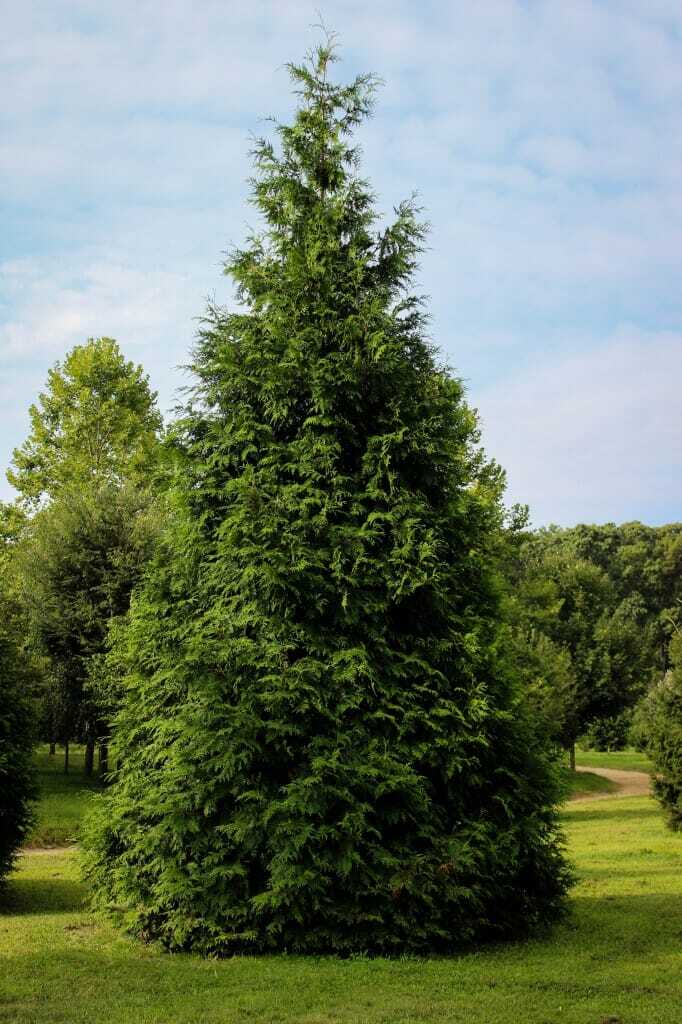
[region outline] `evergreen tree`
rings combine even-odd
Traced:
[[[197,386],[176,436],[181,461],[172,526],[135,601],[117,656],[127,667],[125,702],[115,727],[119,774],[88,829],[88,870],[100,904],[121,907],[128,928],[175,948],[224,953],[236,950],[448,950],[477,939],[518,934],[557,915],[568,882],[553,810],[557,791],[553,764],[524,714],[499,644],[499,597],[493,561],[500,516],[501,472],[480,454],[475,414],[464,403],[462,384],[439,366],[424,335],[426,315],[410,287],[424,235],[413,201],[400,205],[393,225],[381,231],[350,135],[371,110],[375,80],[367,75],[343,87],[328,80],[334,50],[322,45],[306,65],[289,67],[301,101],[293,125],[277,125],[280,150],[264,139],[256,144],[253,196],[267,226],[226,263],[242,306],[236,313],[210,308],[193,355]]]
[[[31,662],[23,647],[20,615],[16,595],[14,574],[11,564],[11,553],[22,525],[20,513],[14,507],[0,503],[0,886],[12,866],[18,849],[24,840],[33,819],[32,802],[37,796],[32,756],[34,736],[34,725],[30,694],[33,678]]]

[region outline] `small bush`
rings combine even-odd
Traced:
[[[633,712],[629,709],[619,714],[596,720],[591,725],[581,740],[581,745],[585,748],[605,752],[622,751],[629,745],[632,726]]]

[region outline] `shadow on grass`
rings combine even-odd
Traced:
[[[617,797],[612,797],[613,805],[605,806],[605,801],[593,801],[583,808],[576,808],[575,804],[567,803],[562,809],[562,815],[572,823],[580,822],[618,820],[635,819],[641,820],[657,818],[662,821],[662,814],[659,806],[651,802],[630,808],[623,808],[620,801],[629,800],[649,801],[648,797]]]
[[[573,931],[574,940],[592,959],[625,960],[634,953],[649,958],[659,955],[678,955],[682,938],[682,896],[668,891],[637,894],[616,894],[604,896],[577,895],[572,901],[572,913],[567,927]]]
[[[90,777],[84,775],[84,759],[81,749],[77,748],[72,754],[69,773],[64,775],[62,761],[58,756],[52,757],[46,753],[46,748],[42,746],[35,751],[35,762],[39,787],[43,796],[53,794],[60,795],[102,790],[104,786],[102,780],[97,773]]]
[[[87,894],[85,886],[77,880],[62,878],[57,872],[53,877],[33,878],[9,877],[5,888],[0,897],[0,916],[18,916],[60,913],[74,913],[82,910],[86,907]]]

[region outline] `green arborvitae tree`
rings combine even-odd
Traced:
[[[498,641],[499,599],[492,554],[500,521],[500,472],[479,454],[476,417],[463,400],[462,385],[439,366],[424,336],[425,314],[409,289],[424,236],[412,202],[399,206],[393,226],[379,231],[371,191],[360,177],[350,135],[372,108],[373,77],[338,87],[327,78],[333,51],[322,46],[307,64],[289,68],[301,100],[293,125],[276,127],[282,150],[258,141],[253,196],[267,227],[226,264],[242,304],[238,312],[210,309],[195,352],[196,391],[177,434],[181,457],[174,522],[137,598],[118,655],[127,664],[126,697],[114,731],[119,774],[88,829],[88,871],[100,904],[122,908],[127,927],[173,948],[219,953],[241,950],[354,951],[447,950],[478,939],[516,935],[557,916],[568,881],[554,811],[557,790],[554,765],[524,714]]]
[[[23,648],[21,622],[15,588],[14,573],[11,564],[11,552],[21,525],[18,510],[11,506],[0,504],[0,886],[11,868],[18,849],[24,841],[33,819],[32,802],[37,795],[32,757],[34,737],[33,711],[30,695],[33,680],[30,659]]]

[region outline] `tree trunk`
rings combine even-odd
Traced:
[[[86,777],[92,777],[93,772],[95,749],[95,739],[93,733],[88,732],[86,743],[84,768]]]
[[[105,775],[108,771],[108,743],[101,743],[99,747],[99,775]]]
[[[69,770],[69,742],[67,738],[64,744],[64,774],[68,774]]]
[[[55,756],[56,750],[56,745],[55,741],[51,741],[49,747],[49,755],[51,756]]]
[[[576,755],[575,742],[571,742],[569,749],[569,765],[571,771],[575,772],[576,768]]]

